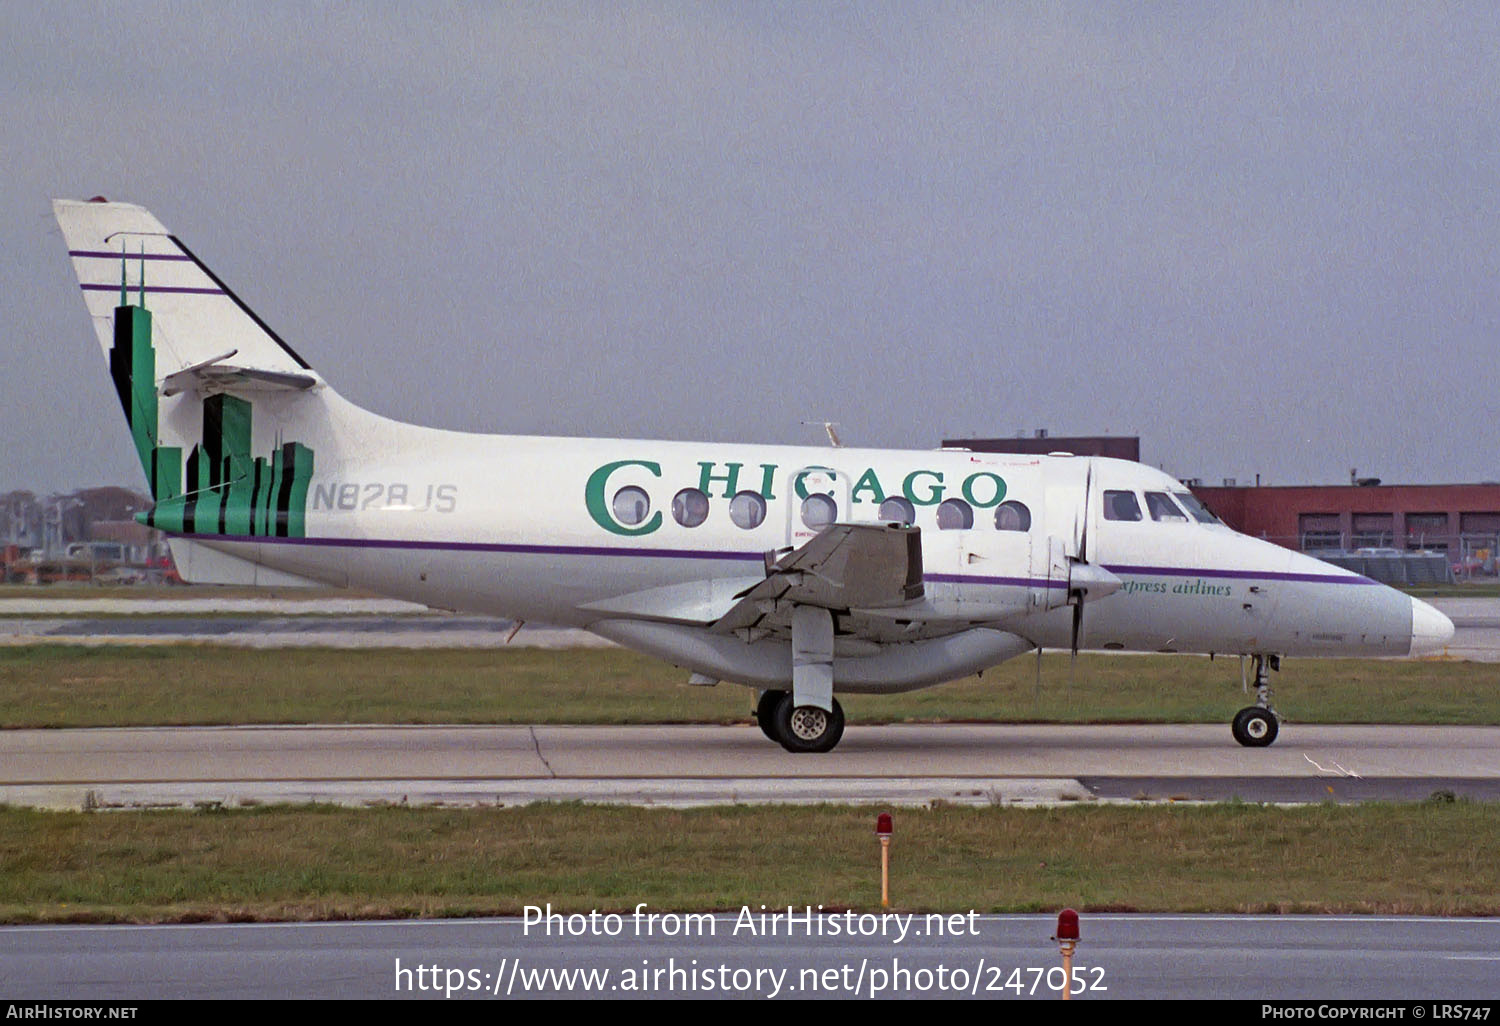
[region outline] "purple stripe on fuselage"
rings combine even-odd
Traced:
[[[224,291],[216,288],[159,286],[147,284],[145,291],[149,294],[158,294],[169,293],[184,294],[225,295]],[[112,284],[102,284],[82,283],[81,289],[87,291],[119,292],[121,287],[118,283]],[[140,285],[134,284],[128,287],[128,291],[134,293],[139,289]]]
[[[763,562],[763,554],[704,550],[683,550],[656,548],[637,548],[479,543],[385,539],[309,538],[183,534],[178,536],[186,539],[263,544],[280,544],[350,548],[401,549],[433,551],[481,552],[632,557],[672,558]]]
[[[398,549],[529,554],[583,555],[587,556],[669,558],[749,562],[764,563],[764,553],[705,550],[680,550],[676,549],[449,542],[388,539],[310,538],[184,534],[176,536],[191,540],[356,548]],[[925,574],[923,580],[942,583],[965,583],[1028,587],[1032,586],[1066,588],[1066,583],[1040,579],[937,574]]]
[[[410,550],[619,557],[666,558],[764,563],[764,553],[756,552],[591,546],[537,545],[384,539],[282,537],[184,534],[176,536],[191,540],[345,548],[398,549]],[[1194,568],[1107,565],[1102,568],[1117,574],[1144,576],[1205,577],[1227,579],[1274,580],[1351,585],[1374,585],[1379,583],[1358,575],[1328,575]],[[924,580],[937,583],[979,584],[996,586],[1066,588],[1066,582],[1037,578],[925,573]]]
[[[1116,574],[1139,576],[1165,576],[1202,577],[1226,579],[1248,579],[1353,585],[1374,585],[1379,583],[1369,578],[1353,574],[1318,574],[1247,570],[1117,565],[1104,565],[1104,569]]]
[[[154,260],[171,261],[190,261],[191,257],[181,254],[125,253],[106,251],[82,250],[70,250],[69,255],[73,257],[109,259],[119,259],[123,257],[133,262],[143,259],[150,261]]]

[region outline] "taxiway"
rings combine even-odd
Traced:
[[[1122,726],[941,724],[851,727],[837,752],[814,756],[790,756],[750,726],[338,726],[13,730],[0,732],[0,802],[62,808],[287,802],[497,804],[571,800],[658,805],[698,805],[731,802],[841,802],[1002,804],[1104,800],[1187,800],[1308,801],[1409,800],[1443,793],[1487,800],[1500,800],[1500,727],[1329,726],[1288,724],[1270,749],[1246,749],[1235,744],[1224,725],[1132,725]]]

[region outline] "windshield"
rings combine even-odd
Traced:
[[[1148,509],[1153,520],[1160,522],[1164,521],[1187,522],[1187,518],[1164,492],[1145,492]]]
[[[1220,523],[1219,519],[1212,513],[1202,503],[1189,493],[1183,492],[1173,494],[1180,504],[1198,521],[1204,523]]]

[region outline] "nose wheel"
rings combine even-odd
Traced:
[[[1247,747],[1265,747],[1274,742],[1278,732],[1278,720],[1271,710],[1252,706],[1239,711],[1234,718],[1232,724],[1232,733],[1238,743]]]
[[[1274,655],[1255,655],[1255,674],[1257,694],[1256,705],[1242,709],[1235,715],[1231,726],[1234,739],[1244,747],[1267,747],[1275,741],[1279,730],[1279,720],[1271,705],[1272,690],[1269,681],[1270,670],[1279,669],[1279,657]]]

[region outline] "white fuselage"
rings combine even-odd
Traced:
[[[1078,641],[1085,648],[1127,651],[1375,656],[1406,655],[1413,647],[1413,601],[1364,577],[1194,517],[1180,505],[1160,520],[1149,513],[1147,493],[1181,496],[1187,489],[1156,469],[1114,459],[1047,456],[469,435],[380,422],[393,437],[361,445],[377,459],[341,462],[311,481],[305,539],[198,538],[214,548],[306,578],[362,588],[430,605],[583,627],[719,678],[773,684],[791,664],[762,643],[762,658],[739,661],[733,651],[757,646],[706,635],[738,594],[766,577],[766,552],[802,545],[817,533],[802,520],[803,498],[820,491],[835,500],[838,522],[880,521],[882,500],[905,497],[921,530],[924,596],[895,615],[867,618],[840,654],[842,690],[892,690],[937,682],[1034,648],[1069,646],[1074,614],[1068,602],[1068,564],[1084,544],[1088,562],[1119,577],[1118,591],[1088,602]],[[672,513],[675,495],[696,488],[709,500],[702,523],[684,527]],[[764,499],[764,519],[744,528],[731,519],[731,498],[750,491]],[[904,648],[928,664],[922,673],[863,673]],[[939,505],[947,499],[962,499],[972,511],[972,527],[939,528]],[[1025,504],[1030,530],[997,530],[995,512],[1001,501]],[[1133,493],[1140,519],[1113,519],[1104,510],[1106,495]],[[612,502],[626,488],[640,489],[649,505],[632,507],[622,523]]]

